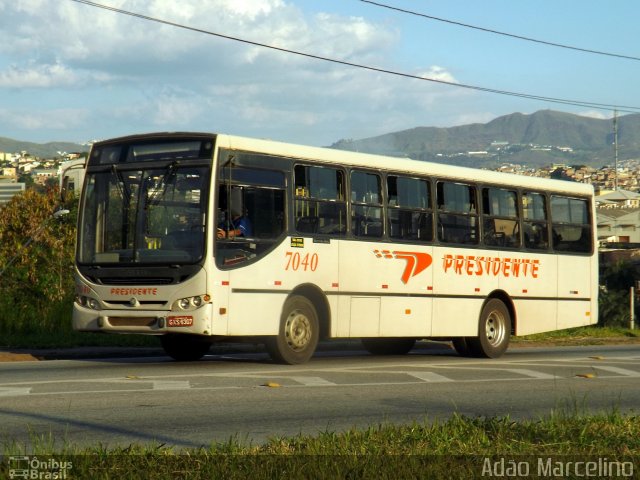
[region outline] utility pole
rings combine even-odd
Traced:
[[[615,166],[614,189],[616,192],[618,189],[618,135],[617,114],[617,110],[614,110],[613,122],[614,138],[614,150]]]

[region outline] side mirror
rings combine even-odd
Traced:
[[[67,200],[68,196],[69,181],[69,177],[65,176],[62,180],[60,191],[60,199],[62,204],[65,204]]]

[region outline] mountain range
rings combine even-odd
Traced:
[[[59,157],[61,152],[71,153],[80,152],[88,152],[89,146],[68,142],[51,142],[43,144],[16,140],[4,137],[0,137],[0,152],[13,154],[25,151],[33,157],[45,158],[52,158]]]
[[[499,117],[487,123],[479,123],[445,128],[431,127],[419,127],[358,140],[341,139],[329,147],[332,148],[411,158],[452,164],[491,168],[504,163],[524,164],[535,168],[553,163],[579,164],[597,167],[614,163],[614,129],[612,119],[598,119],[549,110],[543,110],[530,114],[515,113]],[[53,142],[42,144],[19,141],[0,137],[0,152],[12,153],[26,151],[33,156],[48,158],[59,156],[59,152],[86,152],[89,146],[66,142]],[[620,161],[640,158],[640,113],[617,117],[618,141],[618,157]]]
[[[446,128],[428,127],[419,127],[358,140],[344,139],[332,144],[331,148],[413,158],[423,160],[478,167],[492,167],[504,163],[525,164],[534,167],[555,163],[578,164],[601,166],[614,163],[614,131],[612,119],[598,119],[549,110],[543,110],[532,114],[515,113],[497,118],[485,124],[479,123]],[[619,160],[640,159],[640,113],[617,117]]]

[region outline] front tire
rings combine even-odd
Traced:
[[[479,324],[478,337],[467,339],[468,347],[476,357],[496,358],[500,357],[507,349],[509,344],[512,324],[510,312],[503,302],[497,298],[493,298],[486,302],[482,310],[479,320]]]
[[[195,361],[199,360],[209,351],[211,344],[203,339],[187,334],[167,334],[160,337],[160,341],[165,353],[177,361]]]
[[[319,339],[319,321],[316,309],[312,302],[303,296],[296,295],[289,298],[285,301],[281,317],[278,335],[267,339],[265,345],[271,358],[277,362],[293,365],[305,363],[314,355]]]

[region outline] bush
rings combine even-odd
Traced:
[[[51,188],[43,192],[30,189],[21,194],[14,196],[10,202],[0,208],[0,303],[0,333],[25,333],[70,330],[71,303],[74,295],[73,264],[76,223],[75,214],[77,202],[69,215],[57,219],[51,218],[58,204],[58,188]],[[64,311],[68,311],[68,315],[60,315]]]
[[[620,260],[606,266],[603,271],[600,280],[603,288],[599,296],[599,325],[609,327],[628,327],[630,318],[629,297],[630,288],[633,287],[638,276],[636,266],[628,261]],[[636,302],[634,316],[637,318],[640,312],[638,308],[638,302]]]

